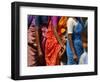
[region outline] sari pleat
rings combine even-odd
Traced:
[[[63,29],[67,29],[65,28],[66,26],[67,17],[63,16],[62,16],[58,22],[56,18],[56,17],[51,18],[53,19],[53,18],[56,20],[52,21],[53,20],[50,21],[48,26],[48,30],[46,34],[46,38],[45,49],[45,55],[46,65],[50,65],[48,66],[55,65],[59,65],[60,64],[60,60],[59,55],[61,51],[61,46],[56,38],[56,37],[53,30],[55,30],[52,28],[56,28],[53,26],[56,26],[57,23],[57,32],[59,36],[62,34],[61,30]]]

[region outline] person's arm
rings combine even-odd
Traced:
[[[78,58],[77,54],[76,54],[73,42],[72,37],[72,35],[74,27],[74,22],[76,22],[72,19],[74,18],[69,18],[68,23],[67,21],[68,32],[68,36],[69,44],[73,54],[73,58],[75,62],[76,61],[77,63]]]
[[[36,27],[36,39],[38,51],[39,54],[37,55],[41,56],[42,55],[42,51],[40,45],[40,41],[39,36],[38,27]]]
[[[55,16],[52,17],[53,27],[53,31],[55,36],[57,40],[61,46],[62,48],[63,46],[62,42],[57,32],[57,22],[58,18]]]
[[[62,41],[57,32],[57,18],[56,16],[53,20],[53,31],[56,38],[61,47],[61,49],[59,53],[59,58],[60,60],[65,50],[65,47],[63,43],[62,42]]]
[[[77,63],[78,59],[77,55],[75,51],[75,50],[72,39],[72,34],[68,34],[68,38],[70,47],[73,53],[73,57],[74,61],[76,61]]]
[[[42,51],[40,45],[39,32],[40,20],[40,16],[35,16],[35,22],[36,26],[35,24],[36,32],[36,40],[38,52],[39,57],[40,56],[42,56]]]
[[[58,27],[53,27],[54,29],[54,34],[57,40],[61,46],[62,48],[63,46],[62,42],[58,34],[56,28]]]

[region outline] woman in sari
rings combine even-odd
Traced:
[[[42,52],[41,45],[41,41],[44,45],[44,36],[41,35],[42,31],[40,30],[45,27],[46,27],[46,26],[48,22],[48,17],[46,16],[37,16],[29,15],[28,18],[28,66],[40,66],[45,65],[44,53]],[[39,37],[42,36],[42,39]]]
[[[48,30],[46,36],[45,52],[45,55],[46,65],[54,66],[52,65],[60,65],[60,59],[63,53],[64,53],[65,47],[61,40],[60,36],[62,35],[61,30],[62,27],[60,27],[64,25],[62,25],[58,24],[59,20],[63,17],[53,16],[52,16],[49,21]],[[66,16],[65,19],[62,20],[63,21],[65,20],[66,23]],[[63,27],[64,29],[65,27],[66,26]],[[65,23],[61,23],[63,24]]]
[[[43,47],[45,43],[45,39],[44,41],[45,37],[43,34],[44,32],[43,33],[43,28],[46,28],[48,23],[48,16],[35,16],[35,24],[36,30],[36,34],[37,38],[36,36],[37,47],[39,58],[38,58],[40,65],[45,65],[45,60],[44,56],[45,56],[44,51],[45,50],[41,48],[45,48]]]

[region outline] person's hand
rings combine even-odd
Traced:
[[[66,48],[64,44],[61,48],[61,49],[59,53],[59,57],[61,60],[61,58],[64,53]]]
[[[78,57],[75,53],[73,57],[73,58],[76,63],[78,62]]]
[[[64,53],[66,48],[65,45],[64,45],[61,50],[62,52],[63,55]]]

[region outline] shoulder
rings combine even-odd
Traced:
[[[71,25],[70,24],[72,25],[76,25],[76,22],[74,18],[70,17],[71,18],[68,18],[67,24]]]
[[[69,19],[68,17],[68,22],[70,22],[74,21],[74,20],[71,16]]]

